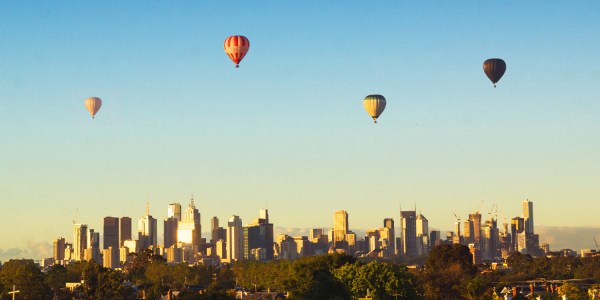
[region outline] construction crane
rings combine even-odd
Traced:
[[[595,237],[594,236],[594,240],[596,247],[596,251],[600,251],[598,244]]]

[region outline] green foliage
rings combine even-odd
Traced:
[[[410,274],[405,266],[400,266],[381,262],[374,261],[363,265],[359,263],[347,264],[333,271],[335,277],[339,279],[349,290],[354,298],[362,297],[366,295],[368,290],[374,299],[418,299],[418,295],[415,284],[416,280],[412,274]]]
[[[434,247],[430,252],[423,271],[420,275],[421,283],[421,288],[426,299],[463,299],[465,293],[463,284],[473,279],[477,271],[476,267],[472,264],[472,256],[467,246],[457,244],[452,245],[442,245]],[[481,290],[472,285],[473,292]]]
[[[46,283],[44,275],[36,264],[31,260],[9,260],[3,264],[2,268],[0,271],[0,283],[3,287],[2,294],[5,294],[12,290],[13,284],[20,292],[17,297],[24,299],[52,299],[52,294],[50,288]]]

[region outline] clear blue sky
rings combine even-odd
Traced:
[[[521,201],[528,198],[535,203],[535,224],[559,226],[597,226],[600,191],[600,22],[600,3],[592,1],[569,2],[555,1],[339,1],[85,1],[6,1],[0,11],[0,233],[0,249],[23,247],[62,236],[72,240],[71,219],[101,231],[101,218],[108,215],[140,218],[149,199],[153,216],[164,219],[168,202],[186,203],[194,193],[205,232],[213,215],[224,220],[235,213],[247,224],[267,205],[276,227],[331,227],[333,211],[348,210],[351,228],[380,228],[384,217],[398,218],[398,206],[420,210],[430,221],[430,227],[451,229],[454,209],[462,217],[479,208],[486,213],[495,202],[508,218],[521,215]],[[222,50],[225,37],[235,34],[247,35],[251,42],[250,51],[237,70]],[[378,124],[374,125],[362,107],[362,98],[375,92],[384,95],[389,103]],[[495,90],[482,71],[483,60],[499,56],[507,62],[507,71]],[[94,121],[82,105],[89,96],[99,96],[105,101]]]

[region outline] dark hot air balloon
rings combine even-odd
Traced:
[[[364,107],[368,114],[373,118],[375,124],[376,122],[377,124],[377,119],[381,114],[384,110],[386,106],[386,100],[384,96],[376,94],[372,94],[374,95],[370,95],[366,96],[363,102]]]
[[[494,86],[496,88],[496,84],[501,78],[504,74],[506,70],[506,64],[503,59],[495,58],[490,58],[492,59],[487,59],[483,64],[483,68],[485,73],[489,79],[493,82]]]

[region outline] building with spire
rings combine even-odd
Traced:
[[[189,204],[182,216],[182,220],[178,222],[177,235],[177,239],[178,243],[188,244],[192,246],[193,250],[196,252],[200,250],[201,242],[201,222],[199,210],[195,206],[193,195]]]
[[[146,215],[139,219],[138,224],[138,240],[140,249],[145,249],[149,247],[154,246],[153,247],[157,245],[157,220],[150,215],[150,206],[148,201],[146,208]]]
[[[401,239],[401,243],[399,253],[405,256],[412,257],[418,254],[417,248],[416,227],[416,211],[401,211],[400,216],[401,224],[400,222]]]

